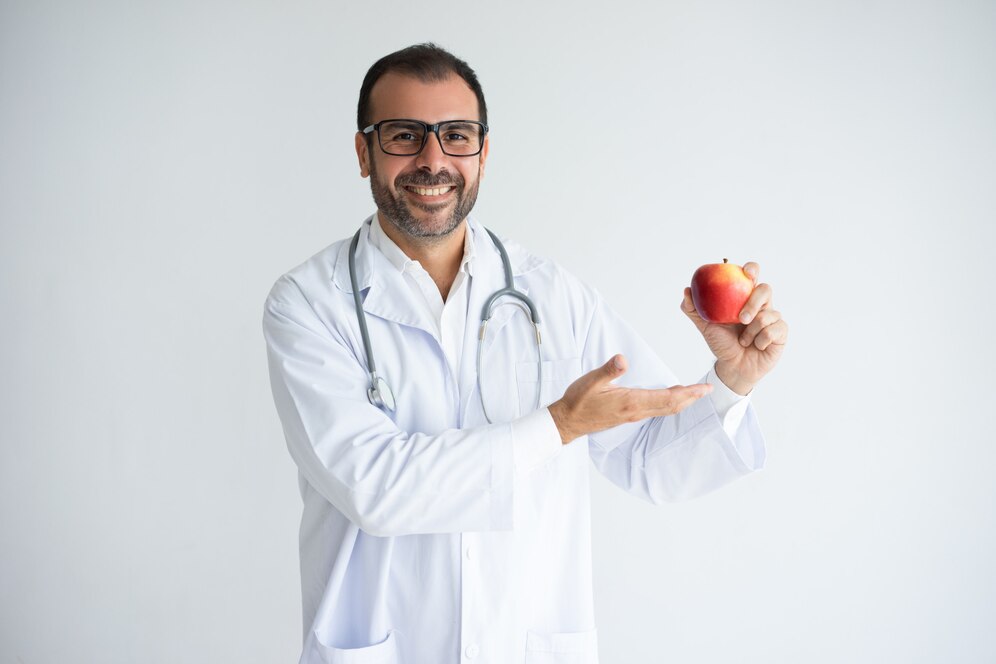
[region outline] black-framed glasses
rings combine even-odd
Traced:
[[[488,131],[488,126],[480,122],[467,120],[453,120],[430,125],[422,121],[411,119],[387,119],[366,127],[361,133],[368,135],[376,130],[380,147],[385,153],[396,156],[413,156],[419,154],[423,148],[430,133],[435,134],[444,154],[452,156],[473,156],[479,154],[483,148],[484,138]]]

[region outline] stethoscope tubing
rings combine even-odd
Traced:
[[[539,328],[539,316],[536,306],[528,296],[515,288],[510,261],[502,242],[490,229],[485,228],[501,256],[506,286],[490,295],[482,308],[480,328],[478,338],[477,363],[477,384],[483,412],[488,422],[493,423],[487,411],[483,389],[483,372],[482,357],[487,325],[491,318],[496,307],[505,304],[517,304],[512,302],[497,303],[499,299],[506,296],[513,298],[521,302],[534,328],[537,350],[537,409],[540,403],[542,380],[542,365],[541,336]],[[375,406],[394,413],[396,405],[393,392],[387,382],[377,374],[373,351],[356,277],[355,256],[362,230],[362,226],[353,236],[348,250],[348,265],[354,304],[366,357],[370,384],[367,391],[369,401]]]

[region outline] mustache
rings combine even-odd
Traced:
[[[458,173],[454,178],[444,171],[435,176],[422,172],[412,174],[398,177],[395,182],[396,187],[408,186],[431,187],[436,187],[444,185],[454,185],[461,189],[464,183],[463,179]]]

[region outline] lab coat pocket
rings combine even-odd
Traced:
[[[598,664],[596,628],[586,631],[578,632],[544,633],[529,631],[527,635],[525,664]]]
[[[545,407],[562,397],[567,387],[581,375],[581,357],[543,361],[541,369],[542,379],[538,382],[540,370],[536,362],[522,362],[516,364],[516,379],[519,400],[520,416]],[[537,406],[537,395],[539,395],[539,403]]]
[[[395,630],[390,630],[386,638],[382,641],[372,645],[356,648],[339,648],[328,645],[318,638],[317,633],[313,633],[313,647],[308,655],[301,659],[302,664],[397,664],[400,660]]]

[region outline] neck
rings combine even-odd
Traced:
[[[463,255],[467,228],[466,218],[462,221],[453,232],[441,237],[420,237],[407,235],[390,222],[385,220],[382,214],[378,211],[378,221],[384,233],[412,260],[417,260],[428,273],[437,286],[444,301],[445,301],[458,272]]]

